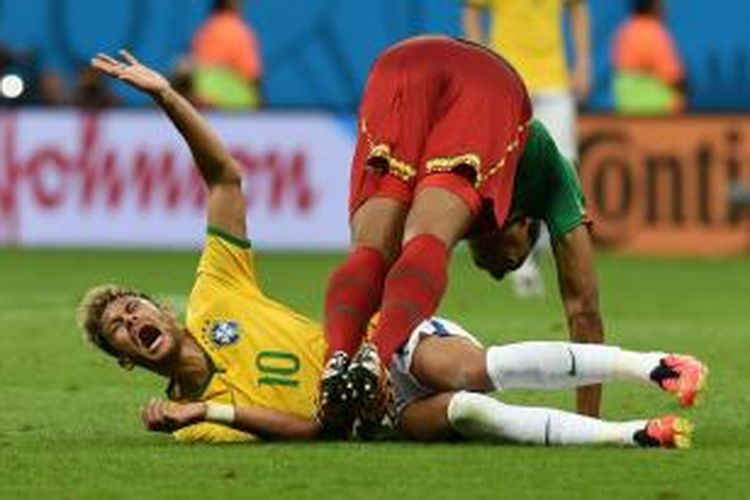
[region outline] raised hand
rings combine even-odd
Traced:
[[[144,425],[149,431],[164,432],[172,432],[188,425],[201,421],[205,417],[206,407],[205,403],[199,402],[185,404],[161,400],[154,398],[142,409],[141,416]]]
[[[169,83],[165,77],[156,71],[142,64],[131,54],[126,50],[120,50],[119,54],[123,60],[121,61],[104,53],[98,53],[91,61],[91,66],[107,75],[121,80],[129,84],[135,88],[151,95],[156,95],[169,88]]]

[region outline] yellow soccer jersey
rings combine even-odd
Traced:
[[[565,57],[564,38],[562,27],[564,0],[466,0],[467,5],[489,9],[491,18],[490,47],[502,54],[519,71],[531,93],[548,90],[559,90],[568,88],[568,76]]]
[[[314,416],[319,383],[326,346],[322,329],[318,324],[265,296],[259,288],[255,275],[253,257],[247,241],[236,239],[210,227],[206,245],[198,267],[196,280],[187,305],[186,328],[206,353],[216,371],[202,394],[192,395],[179,394],[179,388],[170,388],[170,398],[178,400],[197,400],[245,406],[262,406],[306,417]],[[175,436],[178,440],[217,442],[252,440],[253,436],[222,425],[202,423],[176,431]]]

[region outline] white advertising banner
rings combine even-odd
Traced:
[[[115,111],[87,114],[76,111],[0,111],[0,244],[28,246],[194,247],[201,243],[205,230],[205,193],[189,151],[167,118],[156,111]],[[256,247],[282,249],[341,249],[348,243],[347,214],[348,176],[354,137],[354,120],[321,113],[263,113],[251,115],[209,114],[210,122],[243,168],[249,235]]]

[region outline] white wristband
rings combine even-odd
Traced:
[[[233,405],[208,402],[206,405],[206,409],[205,420],[211,422],[230,424],[234,423],[235,415],[235,409]]]

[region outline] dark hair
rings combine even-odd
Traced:
[[[237,0],[214,0],[213,3],[212,12],[219,12],[231,9],[237,4]]]
[[[642,15],[646,15],[654,13],[657,9],[661,0],[634,0],[632,9],[634,14]]]

